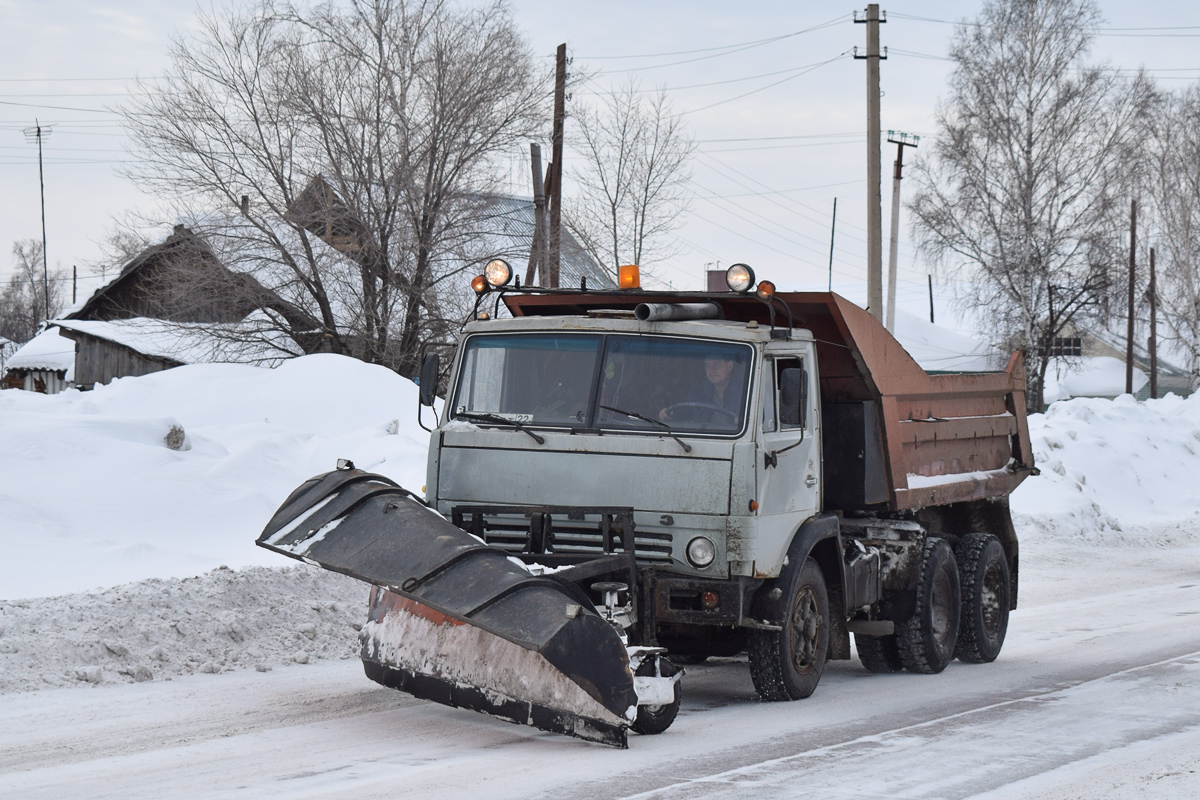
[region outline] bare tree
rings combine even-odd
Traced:
[[[502,3],[470,9],[442,0],[361,0],[302,7],[267,0],[250,10],[213,11],[201,16],[195,37],[172,43],[172,65],[164,79],[142,85],[136,100],[123,114],[140,153],[129,174],[145,186],[175,200],[194,231],[208,241],[224,263],[255,278],[314,319],[323,349],[352,354],[414,374],[428,318],[439,318],[449,294],[446,284],[463,265],[456,253],[496,173],[494,158],[531,134],[539,121],[545,83],[534,74],[533,59]],[[282,316],[275,321],[308,347],[314,331],[296,331]]]
[[[1143,75],[1127,81],[1115,71],[1083,63],[1100,17],[1093,0],[988,0],[976,22],[957,29],[950,54],[955,63],[949,100],[938,110],[939,134],[927,158],[919,159],[915,170],[920,189],[911,206],[921,249],[938,264],[963,273],[972,289],[964,301],[984,307],[999,334],[1026,347],[1032,366],[1027,397],[1030,408],[1040,410],[1052,339],[1088,318],[1104,318],[1128,253],[1121,232],[1128,229],[1130,165],[1137,163],[1137,138],[1154,92]]]
[[[33,239],[14,241],[12,251],[15,264],[11,276],[6,284],[0,284],[0,336],[15,342],[24,343],[35,336],[46,317],[46,308],[50,310],[50,318],[57,316],[63,309],[67,278],[64,271],[59,269],[49,272],[48,279],[43,270],[41,241]],[[47,287],[50,293],[47,302]]]
[[[1156,235],[1159,275],[1157,286],[1159,308],[1172,340],[1188,355],[1192,390],[1200,392],[1200,85],[1193,84],[1181,93],[1166,96],[1156,114],[1151,146],[1153,166],[1149,184],[1157,230]]]
[[[632,80],[602,97],[597,107],[577,105],[572,145],[583,157],[583,166],[571,175],[580,190],[568,207],[567,223],[596,261],[614,269],[625,263],[642,264],[670,253],[663,236],[678,226],[678,219],[687,206],[688,161],[696,146],[683,125],[682,116],[672,112],[665,90],[646,96]]]

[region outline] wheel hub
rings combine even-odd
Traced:
[[[811,586],[804,586],[798,591],[793,604],[793,612],[790,620],[792,631],[793,646],[792,659],[794,669],[799,673],[806,673],[817,666],[817,657],[823,621],[816,594]]]

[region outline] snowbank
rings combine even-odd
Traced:
[[[427,435],[416,426],[417,386],[387,369],[332,354],[294,359],[273,370],[226,364],[186,366],[136,378],[124,378],[90,392],[68,391],[51,397],[17,390],[0,390],[0,553],[0,598],[11,599],[62,594],[143,579],[192,576],[220,566],[280,565],[280,557],[253,545],[254,540],[281,501],[306,478],[332,469],[340,456],[417,491],[424,483]],[[174,426],[184,432],[180,449],[171,449],[165,439]]]
[[[1053,403],[1045,414],[1031,415],[1029,423],[1035,462],[1043,474],[1026,480],[1012,497],[1012,510],[1031,532],[1095,542],[1099,540],[1149,546],[1180,544],[1186,530],[1197,530],[1200,515],[1200,394],[1183,399],[1171,394],[1167,398],[1139,403],[1127,394],[1114,399],[1080,398]]]
[[[266,671],[275,667],[358,655],[357,631],[362,625],[368,589],[361,582],[314,567],[299,565],[283,568],[252,568],[236,571],[223,567],[201,576],[183,579],[151,579],[98,592],[0,603],[0,693],[64,686],[138,682],[249,668]]]

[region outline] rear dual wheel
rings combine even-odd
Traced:
[[[941,672],[955,656],[962,602],[958,569],[953,551],[945,540],[937,537],[928,537],[925,542],[914,612],[910,618],[896,625],[896,642],[900,662],[910,671],[925,674],[935,674]]]
[[[785,701],[805,698],[812,694],[820,680],[828,655],[829,629],[829,605],[827,588],[819,565],[811,557],[781,582],[788,604],[781,631],[752,630],[749,639],[749,658],[751,676],[758,695],[765,701]]]
[[[995,660],[1001,649],[1005,638],[1011,602],[1009,569],[1003,546],[993,534],[974,533],[963,537],[956,551],[961,581],[961,613],[955,654],[960,660],[970,663],[987,663]]]

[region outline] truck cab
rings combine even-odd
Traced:
[[[986,618],[991,647],[975,660],[993,659],[1016,598],[1017,549],[1005,497],[1032,469],[1016,365],[981,381],[925,374],[874,318],[835,295],[780,295],[765,281],[756,290],[724,294],[529,290],[500,292],[511,318],[479,317],[465,326],[448,379],[443,417],[431,436],[426,490],[428,502],[457,525],[542,571],[566,568],[626,585],[622,609],[632,642],[666,648],[680,661],[748,651],[756,687],[766,699],[796,699],[812,691],[827,658],[850,658],[850,633],[868,670],[940,671],[955,653],[962,592],[953,550],[973,535],[987,537],[989,589],[985,598],[971,577],[975,617]],[[947,422],[959,427],[939,446]]]

